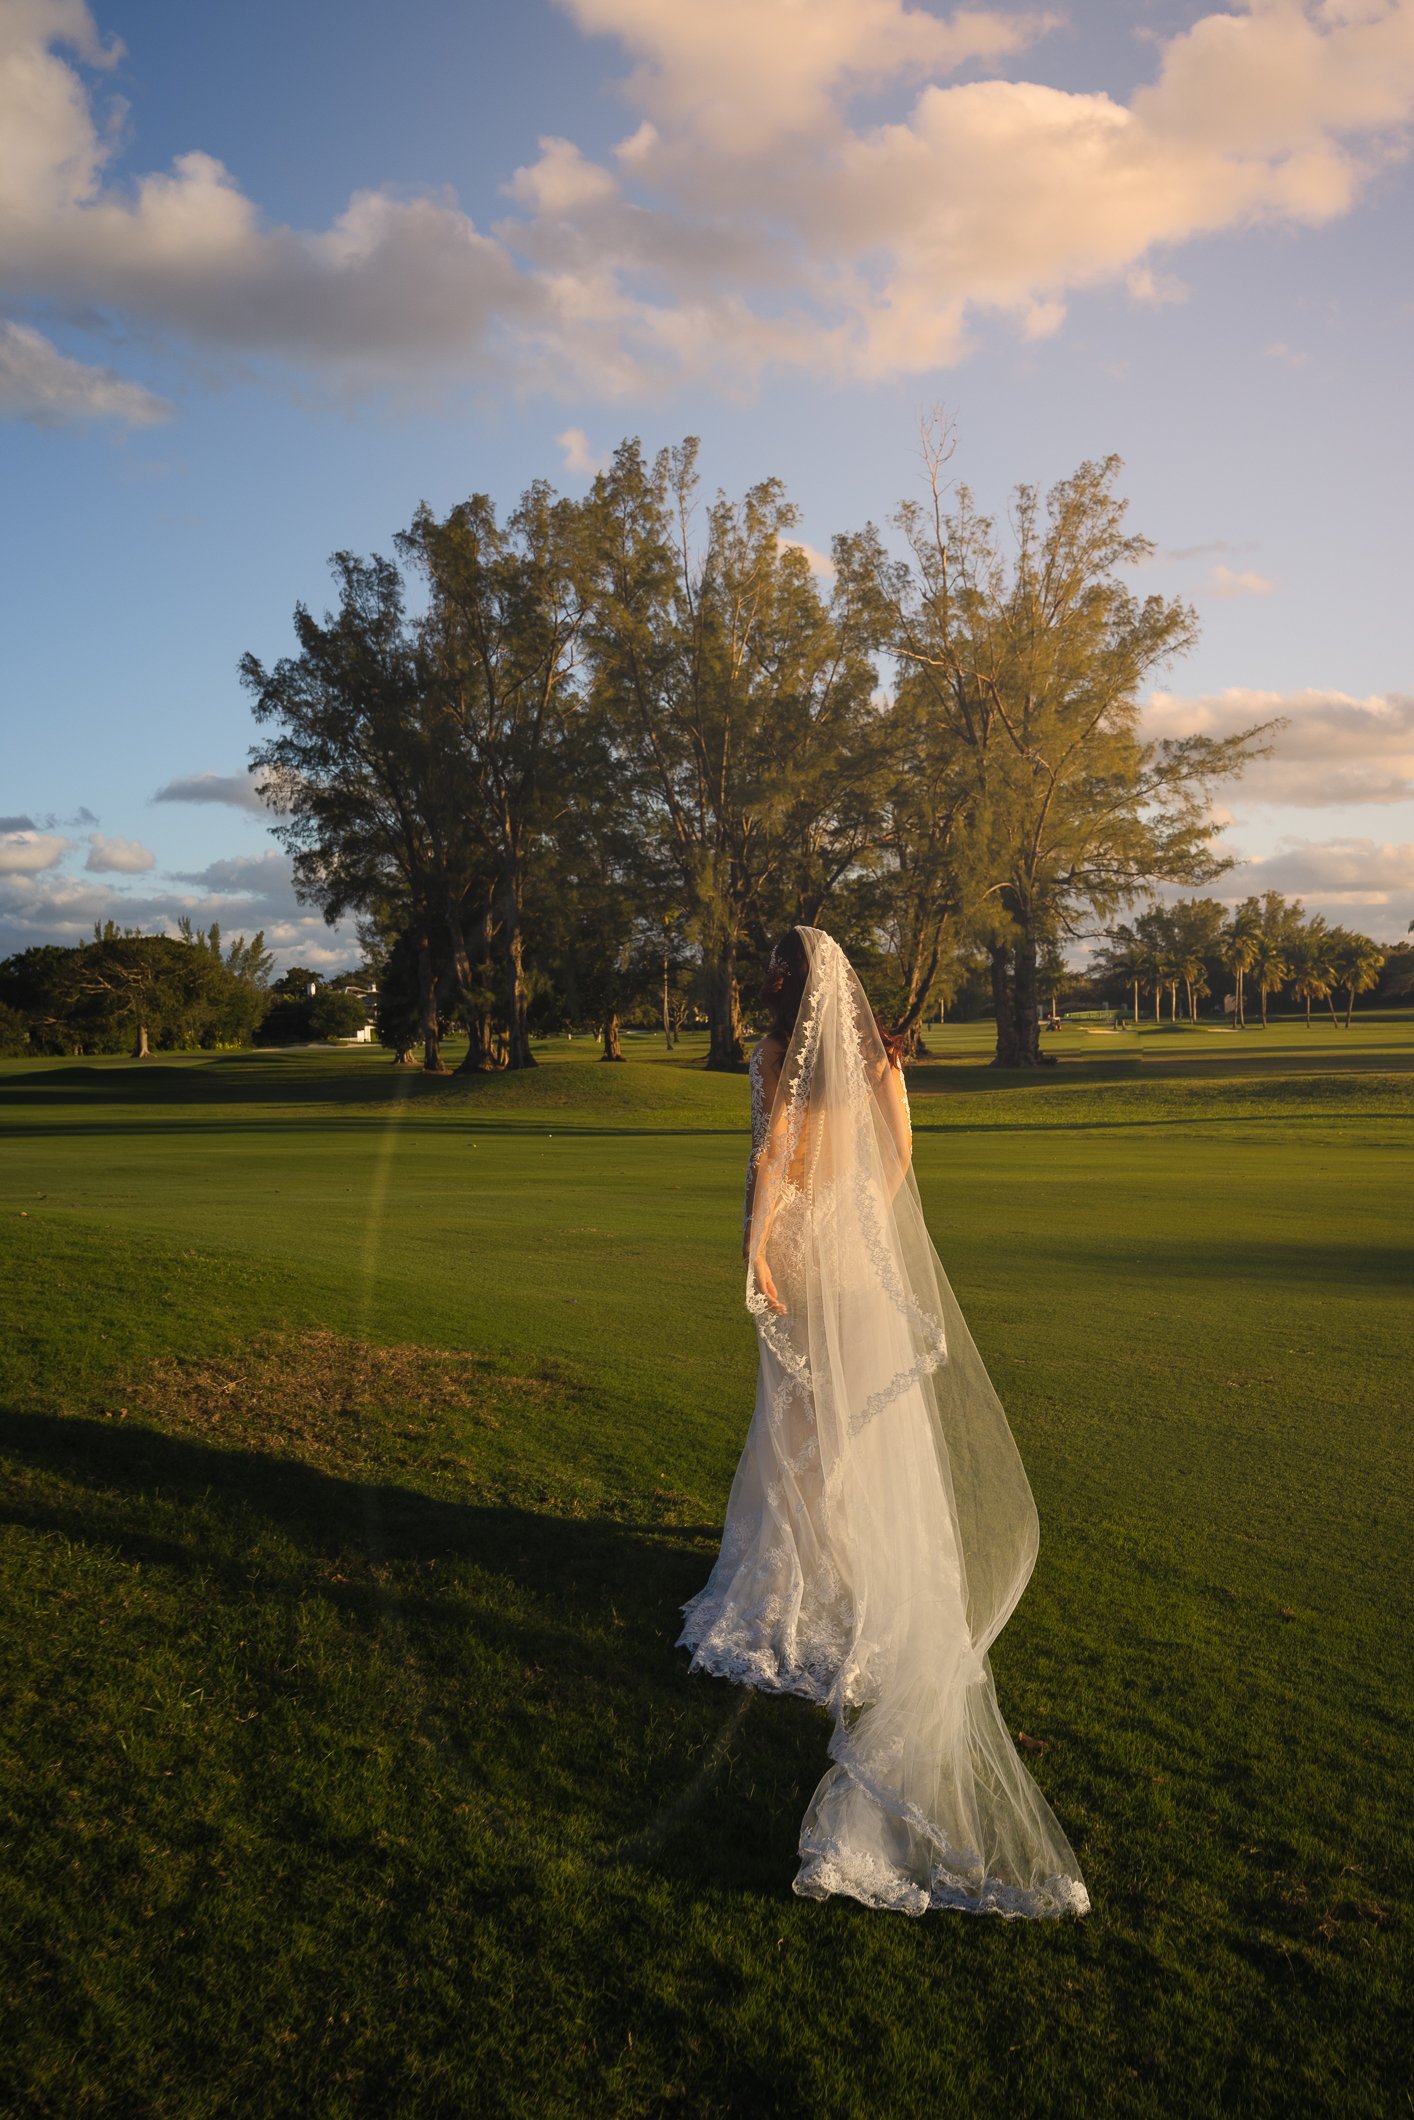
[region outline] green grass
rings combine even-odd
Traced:
[[[823,1716],[686,1674],[676,1608],[705,1578],[752,1399],[755,1359],[737,1258],[747,1087],[637,1038],[622,1069],[554,1044],[532,1077],[428,1083],[363,1052],[0,1065],[0,1834],[0,2112],[31,2114],[787,2115],[1380,2114],[1410,2110],[1411,1715],[1410,1268],[1414,1022],[1368,1017],[1354,1027],[1056,1034],[1065,1066],[1035,1079],[988,1072],[985,1026],[949,1027],[911,1080],[919,1180],[939,1248],[1007,1404],[1042,1513],[1040,1566],[993,1659],[1007,1719],[1047,1745],[1030,1761],[1081,1855],[1095,1911],[1066,1926],[895,1916],[790,1895],[799,1816],[825,1764]]]

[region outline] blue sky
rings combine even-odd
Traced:
[[[241,652],[282,653],[295,599],[322,604],[331,550],[384,548],[422,498],[441,508],[478,489],[507,502],[539,474],[581,491],[590,465],[627,432],[655,445],[697,432],[710,485],[784,476],[814,547],[917,490],[919,417],[941,403],[959,426],[958,470],[990,505],[1020,478],[1046,484],[1087,456],[1120,453],[1134,521],[1160,548],[1145,580],[1197,602],[1204,638],[1148,708],[1156,734],[1287,715],[1280,751],[1228,797],[1229,896],[1272,885],[1390,941],[1414,919],[1414,673],[1408,621],[1414,3],[1276,0],[1252,9],[1097,4],[1058,12],[910,7],[897,0],[530,0],[513,8],[434,0],[249,0],[241,10],[176,9],[147,0],[0,0],[0,432],[6,612],[0,802],[0,950],[81,936],[107,914],[156,926],[183,911],[272,934],[285,961],[348,963],[352,942],[294,903],[285,862],[239,785],[252,732],[235,669]]]

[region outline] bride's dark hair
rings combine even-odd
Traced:
[[[788,1044],[796,1022],[808,978],[808,959],[804,943],[797,929],[792,928],[776,942],[759,991],[759,998],[770,1011],[770,1032],[784,1044]]]

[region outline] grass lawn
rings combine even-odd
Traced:
[[[1408,2114],[1411,2104],[1411,1198],[1414,1156],[1414,1019],[1058,1034],[1042,1078],[989,1072],[985,1026],[931,1033],[937,1058],[911,1075],[919,1181],[939,1249],[1007,1405],[1042,1514],[1041,1563],[993,1658],[1004,1710],[1081,1857],[1095,1911],[1065,1926],[886,1914],[791,1896],[799,1816],[826,1763],[824,1715],[686,1674],[676,1609],[705,1579],[752,1400],[755,1354],[737,1256],[748,1090],[645,1037],[612,1069],[587,1045],[547,1044],[531,1076],[427,1082],[364,1050],[0,1065],[0,2113],[43,2115],[931,2116]]]

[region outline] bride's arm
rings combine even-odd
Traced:
[[[778,1105],[776,1097],[784,1054],[770,1046],[763,1050],[761,1064],[763,1101],[769,1115],[765,1135],[753,1163],[746,1224],[748,1255],[757,1283],[773,1309],[782,1309],[764,1254],[766,1242],[779,1204],[781,1171],[785,1150],[787,1117],[784,1099]]]
[[[884,1057],[881,1069],[876,1074],[876,1095],[889,1130],[896,1161],[896,1176],[891,1183],[891,1198],[900,1188],[911,1164],[912,1132],[906,1090],[901,1069]]]

